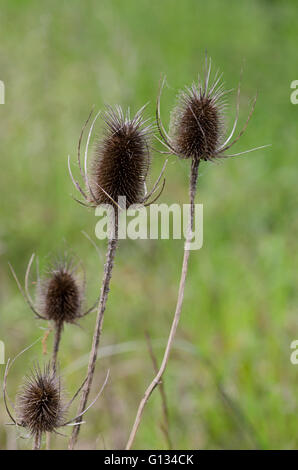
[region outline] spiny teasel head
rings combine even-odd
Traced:
[[[42,433],[54,431],[63,424],[65,407],[62,400],[60,379],[53,370],[50,364],[46,365],[42,371],[38,363],[26,378],[17,398],[17,404],[16,408],[18,425],[22,426],[28,429],[33,436],[40,436]]]
[[[146,180],[149,170],[151,161],[150,146],[152,131],[152,125],[143,119],[144,105],[131,119],[129,108],[124,116],[121,106],[114,107],[108,106],[104,112],[99,111],[91,123],[87,139],[83,166],[81,160],[81,145],[84,133],[93,112],[91,111],[81,131],[78,144],[77,160],[79,169],[84,184],[83,188],[73,175],[70,163],[70,157],[68,157],[68,168],[73,184],[85,201],[74,199],[84,206],[93,207],[103,204],[107,204],[125,209],[134,204],[140,204],[149,205],[156,201],[163,191],[165,184],[165,178],[160,186],[159,183],[165,171],[166,162],[151,191],[147,192],[146,185]],[[90,168],[88,168],[88,148],[95,123],[100,114],[104,124],[102,134],[97,143]],[[151,203],[147,202],[153,194],[155,196]],[[125,198],[125,207],[123,200],[119,201],[121,197]],[[161,185],[161,191],[157,191]]]
[[[33,449],[40,449],[42,434],[46,432],[52,432],[57,433],[57,428],[68,426],[81,424],[80,418],[93,406],[102,393],[107,383],[109,375],[109,369],[102,386],[93,401],[84,409],[71,419],[65,419],[71,405],[78,396],[86,383],[86,378],[69,401],[65,403],[61,385],[61,378],[57,374],[52,362],[47,363],[42,370],[37,362],[28,376],[26,376],[17,396],[15,405],[8,399],[7,390],[8,374],[17,357],[24,353],[40,340],[39,339],[19,353],[14,359],[8,358],[4,374],[3,383],[3,393],[4,405],[8,415],[11,420],[11,424],[28,429],[34,440],[34,444]],[[15,410],[15,415],[10,409],[9,402]]]
[[[222,108],[214,96],[210,95],[194,84],[191,88],[187,88],[186,91],[180,92],[178,103],[171,116],[171,122],[170,133],[173,145],[176,150],[178,155],[182,158],[193,158],[206,160],[212,157],[216,152],[219,145],[223,129],[223,121]]]
[[[38,294],[40,315],[48,320],[52,321],[57,324],[69,323],[73,323],[82,316],[82,307],[84,284],[78,274],[78,267],[72,259],[66,257],[64,260],[56,262],[54,266],[50,268],[46,276],[40,280]]]
[[[29,290],[29,281],[31,269],[34,260],[35,254],[31,255],[27,268],[25,278],[24,289],[22,286],[13,268],[9,262],[11,271],[20,290],[25,300],[32,311],[38,319],[54,321],[55,325],[63,326],[63,322],[73,323],[78,319],[93,311],[97,302],[94,303],[92,307],[82,313],[82,307],[86,282],[84,269],[81,263],[76,263],[75,258],[70,256],[66,253],[51,265],[48,269],[47,273],[41,278],[37,275],[37,306],[32,299]],[[83,268],[80,271],[79,267]]]
[[[222,158],[244,154],[254,150],[262,148],[267,146],[258,147],[234,154],[230,155],[224,153],[238,141],[245,131],[254,110],[256,98],[254,100],[246,122],[244,126],[236,138],[232,139],[237,125],[239,113],[240,84],[238,88],[236,111],[236,117],[230,134],[225,139],[225,127],[224,122],[226,102],[225,104],[225,95],[232,90],[225,90],[222,80],[222,75],[217,71],[210,86],[211,72],[211,58],[208,63],[207,56],[206,58],[204,77],[198,76],[198,82],[187,88],[179,93],[177,103],[171,114],[170,130],[168,135],[161,121],[160,114],[160,98],[165,79],[162,83],[157,101],[157,123],[161,138],[162,143],[166,146],[169,154],[175,154],[181,158],[195,160],[198,162],[202,160],[213,160],[217,158]]]
[[[150,153],[149,148],[151,133],[151,126],[146,124],[142,116],[143,108],[131,119],[129,109],[125,116],[119,105],[115,109],[108,107],[102,115],[102,119],[104,123],[103,137],[99,139],[95,149],[90,174],[90,182],[93,198],[94,196],[97,204],[111,204],[112,200],[118,203],[118,198],[123,195],[126,199],[126,208],[133,204],[141,203],[144,197],[144,190],[146,177],[150,166]]]

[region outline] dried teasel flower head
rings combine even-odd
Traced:
[[[173,147],[177,150],[177,154],[183,159],[193,158],[206,160],[213,157],[217,149],[222,135],[223,125],[223,120],[222,109],[217,101],[212,95],[210,96],[193,84],[192,87],[180,93],[178,103],[171,116],[170,134],[172,137]]]
[[[126,197],[126,208],[133,204],[141,203],[144,197],[144,185],[149,168],[151,159],[149,150],[149,146],[151,134],[151,126],[146,124],[142,117],[142,109],[131,120],[129,110],[124,114],[120,106],[118,106],[114,109],[109,106],[101,116],[105,124],[103,137],[99,140],[95,150],[91,170],[91,188],[98,204],[110,204],[112,199],[117,202],[120,196]]]
[[[34,438],[34,449],[39,449],[41,444],[41,438],[43,433],[48,432],[58,433],[57,428],[68,426],[76,426],[82,424],[80,419],[94,404],[102,393],[107,383],[109,376],[109,369],[103,384],[93,401],[89,405],[73,418],[69,419],[65,419],[67,413],[71,405],[78,396],[86,383],[86,378],[82,383],[73,396],[66,404],[64,398],[61,388],[61,380],[53,366],[52,362],[49,362],[42,371],[38,363],[34,367],[26,378],[17,396],[17,401],[15,405],[8,398],[7,391],[8,375],[11,368],[18,357],[27,351],[38,342],[42,339],[40,338],[22,351],[13,359],[8,358],[4,373],[3,384],[3,398],[6,411],[11,420],[10,424],[26,428]],[[16,417],[10,409],[9,402],[16,412]]]
[[[39,311],[41,316],[46,319],[52,321],[57,324],[69,323],[73,323],[79,318],[83,316],[82,309],[82,305],[84,294],[84,283],[79,274],[79,269],[77,264],[75,264],[74,259],[70,258],[66,255],[63,259],[56,262],[48,271],[47,275],[39,281],[38,297],[39,301]]]
[[[80,318],[93,311],[98,301],[98,299],[90,308],[83,312],[82,309],[86,282],[84,269],[81,262],[75,262],[75,258],[70,256],[66,253],[51,265],[48,269],[46,274],[41,279],[39,276],[39,269],[37,269],[37,299],[36,306],[29,291],[29,281],[32,265],[36,254],[32,255],[28,264],[25,277],[24,288],[22,286],[13,268],[9,262],[11,271],[20,290],[25,300],[32,311],[38,319],[53,321],[56,327],[62,327],[65,322],[70,323],[74,323]]]
[[[33,436],[39,436],[43,433],[48,432],[52,432],[62,425],[64,420],[64,412],[65,408],[61,394],[61,388],[60,379],[53,370],[50,364],[46,365],[42,371],[38,363],[26,378],[24,383],[18,395],[16,407],[18,424],[28,429]]]
[[[75,179],[70,168],[70,160],[68,160],[69,172],[74,185],[87,202],[77,201],[92,208],[101,204],[107,204],[125,209],[134,204],[144,204],[157,191],[159,182],[165,169],[165,164],[152,190],[148,194],[146,188],[146,180],[149,170],[151,161],[150,144],[152,133],[152,125],[143,118],[144,106],[131,118],[129,108],[125,114],[120,106],[112,107],[107,105],[105,111],[96,115],[90,127],[86,145],[84,166],[81,165],[80,152],[83,134],[91,116],[91,112],[81,132],[78,147],[78,165],[85,186],[84,190]],[[100,114],[103,124],[103,131],[96,145],[91,165],[88,170],[88,147],[95,122]],[[118,202],[121,197],[125,198],[125,206]],[[155,200],[160,196],[164,186],[163,182],[162,188]]]
[[[236,111],[236,117],[230,134],[225,138],[225,129],[224,122],[226,102],[225,97],[231,90],[225,90],[222,80],[222,75],[217,71],[211,85],[211,59],[208,60],[206,55],[205,71],[203,79],[198,75],[198,82],[187,88],[179,93],[177,104],[171,114],[171,121],[169,135],[166,131],[160,119],[160,94],[165,81],[163,81],[157,101],[157,123],[163,144],[167,147],[168,153],[175,154],[184,159],[192,159],[197,161],[206,160],[210,161],[220,158],[241,155],[267,146],[258,147],[234,154],[230,155],[224,153],[235,144],[243,134],[253,113],[256,102],[256,97],[254,100],[246,122],[244,126],[237,136],[232,140],[237,125],[239,113],[240,84],[238,88]]]

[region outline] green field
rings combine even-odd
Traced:
[[[298,253],[297,126],[298,106],[290,102],[290,83],[297,78],[297,1],[257,1],[187,0],[35,1],[7,0],[0,3],[0,78],[5,84],[5,104],[0,106],[1,205],[0,210],[0,340],[5,341],[6,359],[14,356],[44,333],[47,323],[36,321],[22,298],[8,268],[9,260],[22,280],[31,253],[36,252],[43,270],[51,258],[67,247],[83,260],[87,273],[89,305],[98,296],[103,266],[90,242],[81,233],[85,230],[94,240],[95,214],[73,202],[74,191],[67,169],[67,154],[75,158],[80,130],[93,104],[100,110],[105,103],[129,106],[135,111],[148,101],[147,116],[153,119],[160,75],[167,74],[167,84],[162,97],[162,115],[166,126],[178,90],[194,81],[204,62],[205,49],[223,73],[227,88],[236,88],[243,63],[240,126],[245,122],[253,96],[258,92],[256,109],[245,135],[233,150],[238,151],[270,143],[271,147],[238,158],[200,165],[197,202],[204,203],[204,244],[202,250],[192,252],[182,317],[170,362],[164,380],[170,415],[170,434],[175,449],[227,449],[292,449],[298,447],[297,404],[298,366],[290,363],[290,343],[298,337]],[[109,367],[110,379],[103,395],[86,417],[79,439],[80,448],[117,449],[125,446],[140,399],[153,375],[153,369],[145,339],[145,331],[149,330],[157,357],[161,358],[175,308],[184,241],[175,240],[129,241],[120,242],[112,280],[92,397],[103,381]],[[95,317],[94,312],[80,322],[81,328],[70,325],[64,330],[60,359],[65,389],[70,396],[83,380]],[[146,409],[135,443],[137,449],[165,449],[167,445],[161,430],[162,412],[160,395],[156,390]],[[189,163],[171,156],[166,175],[166,187],[160,202],[187,202]],[[35,359],[46,361],[40,342],[16,361],[9,378],[9,395],[13,400],[24,377]],[[25,431],[4,424],[9,421],[0,397],[0,449],[32,447]],[[154,152],[151,183],[159,173],[165,156]],[[235,93],[228,96],[227,125],[234,123]],[[68,439],[58,436],[52,439],[52,448],[66,448]],[[104,260],[105,242],[97,242]],[[47,345],[50,352],[52,334]],[[0,369],[2,383],[4,365]]]

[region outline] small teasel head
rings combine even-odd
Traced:
[[[50,364],[46,365],[42,371],[38,363],[26,378],[18,394],[16,406],[17,419],[18,425],[22,426],[28,429],[32,436],[41,436],[42,433],[54,431],[63,424],[65,407],[62,400],[60,379],[53,370]]]
[[[86,280],[85,271],[82,263],[66,253],[49,266],[45,274],[40,279],[39,272],[39,264],[37,259],[37,281],[36,298],[37,302],[34,302],[29,291],[29,282],[31,270],[35,255],[33,254],[30,259],[27,268],[25,277],[24,288],[22,286],[12,266],[9,264],[11,271],[20,290],[25,300],[32,311],[38,319],[53,321],[56,327],[58,326],[62,327],[64,322],[71,323],[75,323],[77,319],[85,316],[94,310],[98,300],[88,309],[82,313]]]
[[[185,159],[192,158],[206,160],[211,158],[215,154],[220,143],[223,129],[223,115],[221,106],[215,98],[206,91],[193,84],[192,87],[180,92],[177,105],[173,111],[171,116],[170,133],[173,146],[180,157]]]
[[[39,310],[42,317],[57,324],[69,323],[73,323],[82,316],[82,306],[84,291],[84,283],[80,277],[79,272],[79,267],[72,258],[65,256],[62,260],[56,261],[54,265],[49,269],[47,275],[40,280],[38,293],[39,303]]]
[[[7,390],[8,375],[11,368],[17,358],[28,350],[42,338],[40,338],[22,351],[13,359],[8,358],[4,374],[3,385],[3,396],[5,408],[8,415],[11,420],[10,424],[26,428],[34,439],[34,444],[33,449],[40,449],[42,434],[48,432],[58,433],[57,428],[73,425],[81,424],[81,418],[94,404],[102,393],[107,383],[109,375],[109,369],[104,382],[101,388],[92,402],[76,416],[70,419],[65,419],[71,405],[78,396],[86,383],[86,378],[69,401],[65,402],[65,394],[62,390],[60,377],[53,366],[52,361],[47,363],[42,370],[37,362],[26,377],[17,395],[15,405],[8,399]],[[15,411],[15,415],[10,409],[9,402]]]
[[[225,90],[222,80],[222,75],[217,71],[210,86],[211,76],[211,59],[208,60],[206,55],[204,77],[198,76],[198,82],[187,88],[179,93],[177,103],[171,114],[170,130],[168,135],[163,125],[160,116],[160,101],[161,93],[165,80],[162,83],[157,101],[157,108],[156,112],[157,120],[157,124],[162,142],[166,147],[168,151],[164,153],[174,154],[184,159],[191,159],[198,162],[202,160],[211,161],[220,158],[241,155],[265,147],[267,145],[258,147],[234,154],[228,156],[225,152],[235,144],[243,134],[253,113],[256,102],[256,97],[253,101],[250,112],[244,126],[237,136],[233,138],[238,121],[239,113],[240,84],[238,88],[236,111],[236,116],[230,134],[225,138],[225,127],[224,123],[226,102],[224,96],[233,90]]]
[[[111,204],[111,201],[118,203],[118,198],[122,196],[126,197],[126,208],[133,204],[142,203],[144,196],[145,181],[148,173],[151,159],[149,148],[151,133],[151,127],[147,122],[143,120],[143,108],[131,119],[129,109],[125,115],[119,105],[114,109],[108,106],[102,116],[104,124],[103,136],[98,141],[94,154],[90,172],[90,183],[92,196],[95,200],[97,204]]]

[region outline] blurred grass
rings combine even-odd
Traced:
[[[297,367],[290,363],[290,343],[298,336],[297,307],[297,107],[290,103],[290,82],[297,78],[297,3],[293,1],[207,2],[193,0],[61,1],[48,2],[7,0],[1,3],[0,78],[6,85],[6,103],[0,107],[1,184],[0,269],[0,339],[6,342],[6,357],[13,356],[43,333],[24,303],[8,270],[7,261],[11,262],[21,278],[32,252],[37,252],[43,267],[49,256],[68,246],[86,263],[89,304],[97,294],[102,271],[94,250],[81,233],[83,229],[93,236],[96,220],[93,213],[75,204],[71,197],[73,190],[67,171],[67,154],[75,155],[80,129],[93,103],[99,108],[105,103],[128,105],[135,111],[149,99],[148,114],[153,116],[160,73],[167,73],[169,87],[164,91],[162,109],[166,125],[177,89],[193,81],[201,67],[206,47],[214,63],[223,70],[227,87],[236,87],[244,59],[241,106],[243,123],[248,111],[250,99],[258,89],[259,95],[256,110],[245,136],[237,146],[237,151],[272,142],[271,148],[217,165],[204,164],[200,172],[198,202],[204,203],[204,245],[201,251],[192,253],[184,307],[176,345],[165,378],[170,411],[170,432],[175,448],[297,448]],[[80,445],[85,448],[120,448],[124,446],[141,396],[153,373],[143,331],[149,330],[160,358],[175,306],[183,246],[180,241],[121,241],[114,273],[101,344],[109,353],[99,360],[95,384],[99,386],[103,381],[107,368],[111,367],[111,378],[104,395],[89,414],[80,436]],[[85,369],[71,366],[88,352],[95,315],[81,321],[82,329],[68,325],[63,336],[60,368],[66,370],[65,387],[72,394],[83,378]],[[148,406],[135,443],[136,448],[164,448],[165,442],[159,426],[162,414],[159,394],[155,392]],[[188,163],[173,159],[167,170],[167,183],[162,202],[187,202]],[[24,374],[42,351],[39,344],[19,359],[10,374],[9,393],[14,397]],[[3,426],[7,419],[1,397],[0,422],[0,448],[31,447],[27,440],[15,440],[15,429]],[[153,165],[152,181],[161,168],[162,158],[157,153]],[[53,440],[56,448],[66,448],[66,438],[58,437]],[[232,122],[235,96],[231,96],[228,123]],[[129,343],[126,350],[118,352],[109,346]],[[99,246],[104,256],[104,242]]]

